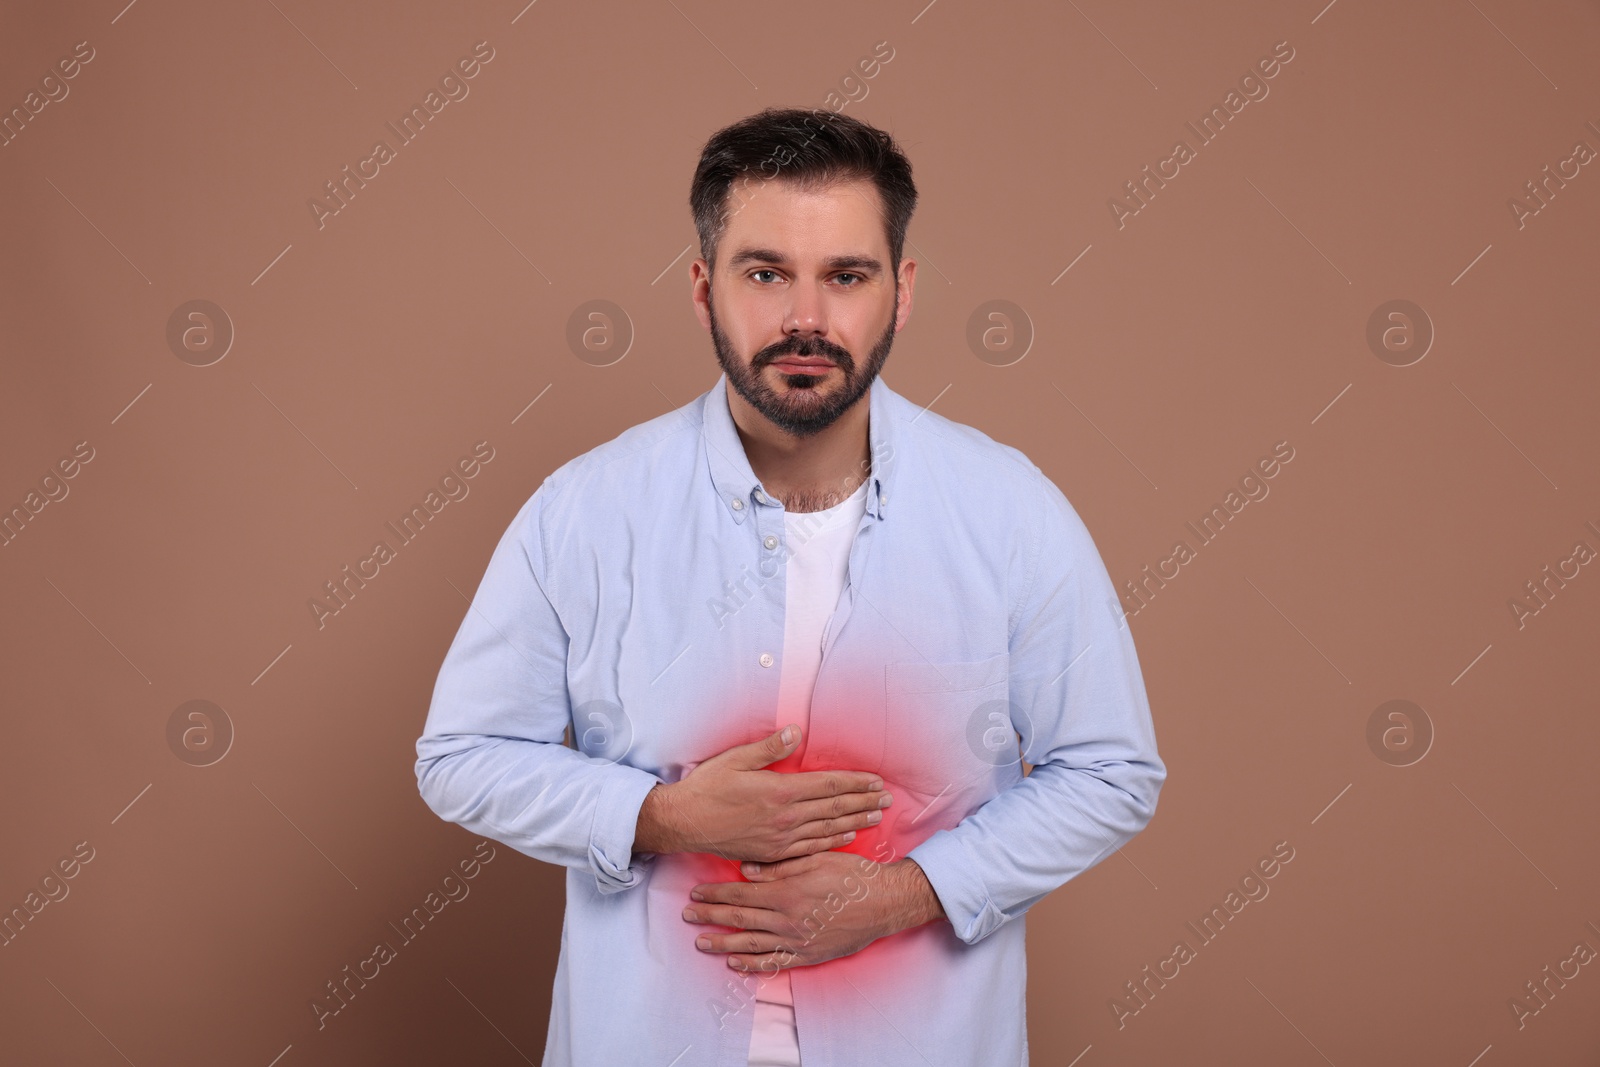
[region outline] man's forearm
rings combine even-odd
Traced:
[[[639,812],[633,847],[635,853],[667,854],[681,849],[671,816],[670,800],[665,791],[666,785],[657,785],[647,793]]]

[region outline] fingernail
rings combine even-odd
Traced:
[[[696,901],[703,901],[705,896],[698,890],[691,890],[690,897]]]
[[[882,813],[879,811],[873,811],[868,814],[866,820],[869,825],[875,825],[882,821]]]
[[[879,806],[881,808],[888,808],[892,803],[893,798],[891,794],[886,794],[880,799]]]
[[[876,779],[869,783],[868,789],[871,791],[881,790],[883,787],[883,783],[881,779]]]
[[[710,938],[707,936],[701,936],[696,938],[696,947],[703,950],[710,948]]]
[[[746,863],[741,866],[741,873],[747,877],[753,877],[759,873],[759,865],[752,863]]]
[[[694,910],[690,908],[685,908],[682,913],[683,919],[690,921],[695,921],[696,917],[696,914]]]
[[[785,744],[792,744],[795,739],[795,730],[793,726],[786,726],[782,733],[782,739]]]
[[[855,831],[848,831],[843,836],[843,840],[847,843],[852,841],[855,839],[856,835]]]

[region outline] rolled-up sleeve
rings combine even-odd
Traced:
[[[1060,490],[1036,469],[1034,535],[1010,642],[1010,687],[1014,720],[1031,773],[983,804],[952,828],[937,831],[906,854],[924,870],[959,939],[974,944],[1131,840],[1152,819],[1167,769],[1158,755],[1152,719],[1133,641],[1110,579],[1085,525]]]
[[[551,597],[542,525],[548,481],[521,509],[502,536],[438,674],[415,766],[420,795],[438,816],[546,862],[592,872],[600,893],[616,892],[637,885],[651,856],[632,852],[638,815],[646,794],[663,780],[644,770],[584,754],[562,743],[573,713],[566,680],[568,637]]]

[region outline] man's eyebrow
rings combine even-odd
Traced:
[[[828,258],[823,265],[832,270],[851,269],[866,273],[879,274],[883,271],[882,263],[873,256],[860,254],[845,254]],[[787,256],[773,249],[759,248],[742,248],[727,261],[730,268],[736,268],[751,263],[767,263],[783,265],[789,262]]]

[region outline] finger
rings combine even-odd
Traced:
[[[728,749],[723,755],[736,766],[746,769],[759,769],[785,758],[794,750],[801,737],[801,731],[797,724],[791,724],[758,741]]]
[[[752,907],[759,907],[764,897],[771,891],[759,888],[748,882],[726,882],[724,883],[706,883],[693,886],[690,892],[691,899],[694,903],[725,904]]]
[[[797,791],[798,799],[829,798],[843,794],[875,792],[883,788],[882,778],[873,773],[861,771],[830,770],[822,771],[798,772],[790,776],[791,784]]]
[[[784,968],[807,965],[805,961],[796,953],[786,948],[781,948],[775,952],[761,955],[733,954],[728,956],[728,965],[743,971],[750,971],[772,975]]]
[[[703,932],[695,938],[696,948],[709,953],[739,953],[757,955],[769,953],[784,949],[791,940],[776,934],[763,931],[741,931],[733,933],[716,934]]]
[[[773,881],[803,873],[814,868],[818,862],[812,853],[787,859],[765,863],[749,861],[741,865],[741,873],[752,882]]]
[[[730,927],[736,930],[778,933],[788,930],[790,923],[779,913],[762,909],[703,903],[687,906],[682,913],[684,921]]]
[[[858,831],[880,824],[884,817],[882,808],[875,806],[869,810],[862,810],[835,816],[821,815],[811,820],[802,820],[791,832],[797,839],[830,837],[852,831]],[[882,794],[884,807],[891,801],[891,794]]]
[[[809,857],[843,847],[854,841],[857,835],[855,831],[848,831],[844,833],[825,837],[800,839],[787,848],[784,855],[774,862],[782,862],[792,859]]]
[[[875,791],[842,793],[832,797],[808,800],[791,805],[798,812],[796,822],[800,824],[829,819],[839,819],[849,815],[874,813],[892,805],[893,793],[879,790]],[[860,828],[856,823],[839,829]]]

